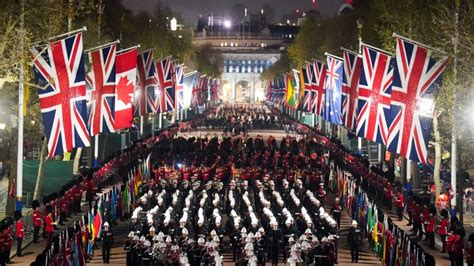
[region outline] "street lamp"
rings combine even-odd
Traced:
[[[229,20],[225,20],[224,22],[224,26],[226,29],[230,29],[232,25],[231,26],[231,21]]]
[[[170,22],[170,25],[171,31],[176,31],[177,29],[177,19],[174,17],[173,17]]]

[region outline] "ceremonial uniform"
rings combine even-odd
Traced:
[[[110,229],[104,223],[104,230],[102,233],[102,259],[104,264],[108,264],[110,259],[110,250],[112,246],[114,239],[113,240],[113,235]]]
[[[34,243],[38,243],[39,232],[42,224],[42,218],[41,213],[39,210],[39,208],[37,208],[33,211],[32,216],[32,218],[34,227],[33,242]]]
[[[16,230],[17,248],[17,255],[18,257],[22,257],[22,242],[25,236],[24,227],[24,225],[21,219],[19,219],[16,223]]]
[[[362,239],[362,232],[360,228],[359,228],[356,223],[350,230],[348,237],[348,242],[351,249],[351,262],[356,263],[358,263],[359,255],[359,247],[361,243]]]

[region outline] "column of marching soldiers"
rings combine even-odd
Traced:
[[[331,265],[337,261],[338,232],[341,208],[337,201],[329,214],[323,207],[327,200],[325,189],[327,182],[327,159],[323,149],[310,141],[286,137],[279,148],[271,137],[265,142],[260,136],[254,140],[244,137],[235,137],[219,141],[215,139],[172,139],[152,149],[151,161],[154,166],[153,176],[141,185],[137,206],[132,213],[128,237],[125,243],[127,265],[161,265],[173,263],[188,265],[219,265],[223,263],[223,253],[231,251],[233,262],[253,265],[269,262],[273,264],[284,261],[291,264],[302,262],[319,265]],[[167,167],[165,162],[175,164],[180,155],[194,149],[191,153],[204,163],[188,162],[190,166]],[[311,148],[319,151],[310,153]],[[188,154],[183,157],[193,157]]]

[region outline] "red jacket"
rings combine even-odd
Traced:
[[[53,230],[53,220],[52,216],[46,216],[45,219],[45,231],[49,233],[51,232],[52,234]]]
[[[432,216],[428,218],[428,221],[426,221],[426,231],[429,232],[434,232],[435,224],[435,218],[436,217]]]
[[[13,244],[13,232],[11,227],[9,227],[3,231],[4,245],[4,246],[6,250],[10,250]]]
[[[16,223],[16,238],[19,239],[24,239],[25,235],[24,230],[24,226],[22,220],[18,220]]]
[[[450,235],[449,235],[446,241],[446,250],[449,254],[449,252],[454,252],[455,248],[455,244],[458,242],[463,242],[461,241],[460,241],[460,237],[456,234],[452,234]]]
[[[438,233],[441,237],[442,236],[447,234],[447,228],[449,225],[449,219],[447,218],[443,218],[440,223],[438,231]]]
[[[471,264],[474,263],[474,245],[471,245],[467,251],[466,254],[466,262]]]
[[[32,216],[33,223],[35,227],[41,227],[42,223],[42,216],[39,210],[34,210]]]
[[[404,208],[404,197],[401,193],[397,198],[395,202],[397,208]]]

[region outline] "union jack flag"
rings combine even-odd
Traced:
[[[447,58],[443,58],[437,61],[432,58],[432,52],[421,46],[398,37],[396,45],[396,60],[391,98],[390,115],[390,124],[387,148],[390,151],[415,161],[426,163],[428,153],[427,148],[430,137],[434,108],[434,95],[441,84],[442,80],[442,75],[447,63]]]
[[[327,55],[327,66],[325,85],[326,93],[325,120],[338,125],[342,125],[341,112],[341,99],[342,89],[343,61],[333,56]]]
[[[268,83],[267,90],[266,99],[269,101],[273,101],[275,96],[274,84],[274,80],[273,79]]]
[[[357,120],[356,135],[381,144],[386,144],[388,135],[388,117],[390,112],[391,90],[392,92],[393,70],[392,63],[393,59],[389,55],[366,46],[362,46],[362,53],[363,69],[360,76],[358,95]]]
[[[200,75],[195,71],[190,73],[186,73],[184,76],[184,87],[185,93],[184,91],[185,106],[186,108],[191,106],[194,96],[194,92],[195,88],[197,88],[198,79]]]
[[[159,91],[158,96],[156,99],[155,108],[155,113],[163,113],[169,111],[173,111],[175,104],[175,73],[174,64],[171,58],[165,58],[157,62],[157,79],[159,82]]]
[[[174,107],[178,110],[183,110],[185,107],[184,85],[184,74],[185,66],[182,64],[176,66],[176,82],[175,86],[176,94],[176,102],[175,100],[176,106]]]
[[[114,120],[116,89],[115,70],[116,46],[114,43],[113,45],[98,49],[90,52],[89,55],[92,66],[91,72],[87,75],[87,81],[92,89],[91,91],[89,121],[88,125],[92,136],[102,133],[110,133],[115,132]]]
[[[342,97],[342,120],[345,126],[351,131],[355,131],[356,127],[356,116],[358,91],[358,87],[360,72],[362,64],[362,59],[355,53],[351,52],[347,50],[343,50],[343,54],[344,68],[343,72]]]
[[[155,76],[156,70],[156,66],[153,60],[153,51],[149,50],[139,54],[138,56],[137,69],[137,86],[135,92],[135,116],[140,116],[144,115],[148,113],[156,113],[155,106],[156,92],[158,84],[158,81]]]
[[[200,105],[200,86],[202,81],[201,80],[202,78],[199,73],[196,73],[195,75],[196,77],[194,78],[195,80],[192,87],[192,91],[191,106],[195,107]]]
[[[205,103],[208,99],[208,85],[209,77],[207,77],[206,75],[202,75],[199,80],[198,97],[198,105],[201,105]]]
[[[279,78],[278,80],[278,84],[277,86],[280,92],[279,96],[280,98],[280,103],[283,107],[284,106],[286,105],[286,74],[284,75],[285,77],[283,78]]]
[[[312,100],[312,92],[313,88],[312,84],[313,74],[311,63],[307,63],[306,66],[301,68],[302,81],[303,82],[299,81],[304,84],[304,91],[302,99],[303,99],[302,103],[300,106],[302,111],[307,112],[311,112]]]
[[[42,114],[45,131],[48,142],[48,157],[59,155],[70,151],[74,148],[90,146],[90,139],[87,127],[86,86],[85,79],[85,70],[83,56],[83,48],[82,33],[78,33],[70,37],[50,43],[45,53],[35,46],[31,48],[36,76],[39,86],[43,88],[38,90],[40,106]]]
[[[211,100],[213,101],[217,101],[219,99],[220,89],[220,80],[216,78],[215,78],[213,79],[212,79],[210,84],[211,94]]]
[[[312,98],[313,96],[311,111],[317,115],[322,116],[324,115],[325,103],[325,95],[326,91],[324,86],[326,77],[326,66],[322,62],[318,61],[314,61],[312,65],[313,69],[313,93]]]

